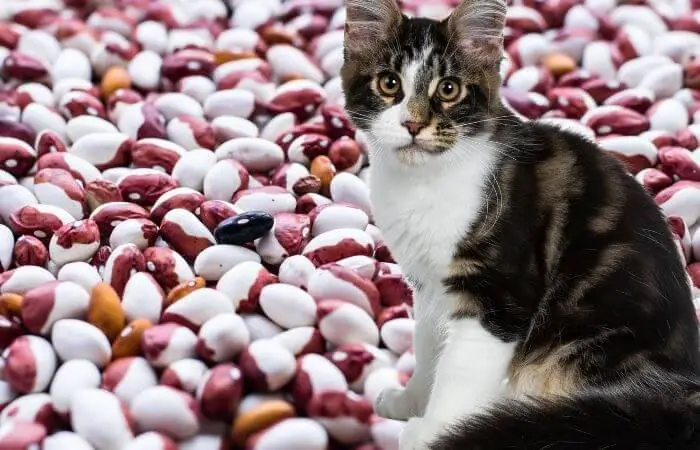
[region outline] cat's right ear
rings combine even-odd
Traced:
[[[450,39],[454,36],[456,41],[470,60],[479,65],[497,65],[503,56],[504,29],[507,9],[506,0],[462,0],[460,4],[446,20]]]
[[[387,41],[396,27],[400,25],[403,18],[400,8],[396,0],[345,0],[346,10],[345,43],[346,50],[352,53],[367,51]]]

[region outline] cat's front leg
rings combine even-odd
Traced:
[[[503,394],[505,377],[516,347],[516,342],[506,342],[490,333],[477,318],[454,318],[449,325],[449,333],[438,362],[431,396],[424,416],[420,422],[413,424],[409,429],[410,433],[404,437],[401,450],[425,450],[432,441],[456,422],[483,411]]]
[[[413,417],[422,417],[425,411],[432,388],[436,364],[439,352],[445,338],[444,327],[448,312],[446,308],[447,302],[442,301],[443,294],[435,294],[425,289],[415,289],[414,294],[414,317],[415,321],[414,342],[414,353],[416,364],[414,372],[404,389],[393,388],[384,390],[377,398],[375,402],[375,410],[377,414],[383,417],[396,420],[407,420]]]

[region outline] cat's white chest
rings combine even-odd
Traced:
[[[480,214],[486,198],[485,191],[493,188],[492,172],[495,153],[490,147],[474,155],[466,162],[443,167],[417,167],[407,171],[398,169],[394,166],[380,163],[373,166],[370,179],[371,195],[375,218],[394,257],[411,279],[423,285],[435,285],[445,277],[459,241],[466,237]]]

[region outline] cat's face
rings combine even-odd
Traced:
[[[499,64],[502,53],[502,31],[506,5],[498,0],[471,0],[471,4],[464,3],[447,19],[441,22],[425,19],[413,19],[402,15],[394,0],[347,0],[348,22],[346,28],[345,62],[341,73],[346,100],[346,109],[355,124],[368,135],[370,145],[405,163],[417,163],[453,150],[462,142],[487,131],[498,104]]]

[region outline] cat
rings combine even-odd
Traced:
[[[402,450],[511,449],[700,449],[700,357],[697,319],[693,308],[689,280],[659,208],[619,161],[585,137],[540,122],[520,120],[501,103],[499,92],[506,4],[501,0],[463,0],[444,21],[406,17],[395,0],[346,0],[344,63],[341,73],[346,112],[367,141],[371,172],[369,178],[373,215],[394,258],[403,268],[414,289],[416,370],[405,388],[382,391],[374,405],[379,416],[407,421],[399,443]]]

